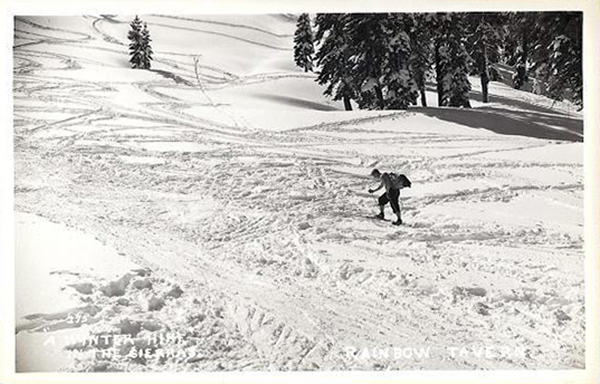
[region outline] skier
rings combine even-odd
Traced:
[[[381,184],[375,189],[369,189],[368,193],[373,193],[385,186],[386,192],[380,196],[378,200],[380,209],[380,213],[376,217],[380,219],[384,219],[384,211],[385,205],[389,202],[393,211],[397,216],[397,220],[391,224],[398,225],[402,224],[400,208],[399,203],[400,189],[411,186],[411,182],[403,175],[397,175],[393,173],[382,173],[377,169],[373,169],[370,175],[377,180],[381,180]]]

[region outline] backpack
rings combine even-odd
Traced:
[[[402,189],[406,187],[410,188],[412,184],[411,182],[404,174],[388,173],[389,176],[393,186],[396,189]]]

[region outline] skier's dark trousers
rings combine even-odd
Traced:
[[[387,192],[381,195],[378,200],[380,208],[384,206],[389,202],[394,213],[400,218],[400,208],[399,203],[400,189],[390,188],[389,192]],[[400,223],[402,221],[399,219]]]
[[[399,204],[400,188],[392,179],[388,173],[381,173],[379,170],[375,169],[370,173],[372,177],[381,182],[381,184],[375,189],[369,189],[369,193],[376,192],[385,186],[386,192],[378,198],[380,213],[376,216],[381,219],[384,219],[384,211],[385,205],[389,202],[393,211],[397,216],[397,221],[393,222],[393,224],[398,225],[402,224],[400,207]],[[406,186],[410,186],[410,182],[406,178],[407,182]]]

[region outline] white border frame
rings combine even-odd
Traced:
[[[60,1],[5,0],[1,3],[2,11],[0,25],[4,26],[0,34],[2,61],[0,68],[1,89],[0,136],[0,360],[0,383],[104,383],[108,381],[141,381],[151,383],[169,383],[174,381],[184,383],[211,382],[254,383],[302,383],[315,380],[332,383],[395,382],[428,383],[436,382],[485,383],[600,383],[599,299],[600,295],[598,276],[600,272],[598,246],[600,214],[599,193],[600,125],[598,95],[600,87],[600,0],[560,0],[488,0],[429,0],[411,1],[389,0],[210,0],[206,1],[176,0],[164,1],[152,0],[138,1],[96,0]],[[586,370],[518,371],[405,371],[383,372],[358,371],[310,372],[264,372],[148,373],[144,374],[126,373],[63,374],[59,373],[15,373],[14,294],[14,188],[12,70],[13,21],[15,15],[72,15],[106,13],[132,14],[137,13],[192,14],[243,14],[322,12],[365,12],[506,11],[528,11],[572,10],[584,12],[584,140],[585,206],[586,348]]]

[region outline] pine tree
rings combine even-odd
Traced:
[[[130,62],[133,69],[150,69],[153,52],[150,44],[151,40],[149,31],[145,22],[142,28],[142,20],[136,15],[135,19],[130,23],[131,29],[128,33],[128,38],[130,41],[129,48],[131,57]]]
[[[448,106],[470,108],[469,93],[472,88],[468,76],[470,70],[471,58],[466,50],[464,42],[465,42],[464,31],[461,24],[460,15],[453,25],[453,28],[449,32],[451,44],[449,46],[450,64],[451,72],[446,75],[450,75],[450,80],[447,88],[449,93],[448,102]]]
[[[142,22],[136,14],[135,18],[130,24],[131,29],[128,33],[128,38],[130,41],[129,48],[131,57],[129,62],[132,64],[132,68],[143,68],[143,55],[142,34],[141,36],[142,28]]]
[[[559,35],[554,38],[549,49],[550,53],[549,62],[549,72],[550,74],[547,89],[548,95],[553,99],[558,100],[562,100],[565,90],[568,86],[568,78],[564,76],[561,76],[561,72],[565,71],[569,64],[569,61],[572,55],[569,44],[569,39],[564,35]]]
[[[149,31],[145,22],[143,29],[141,33],[142,58],[142,69],[151,69],[151,60],[153,60],[153,51],[150,44],[151,40]]]
[[[383,56],[385,53],[385,43],[382,38],[381,22],[385,16],[384,14],[348,14],[346,17],[345,31],[348,36],[351,55],[349,58],[351,70],[351,80],[358,91],[358,95],[357,101],[361,109],[385,109],[385,104],[381,81],[383,62]]]
[[[405,31],[406,26],[404,22],[406,15],[380,14],[348,14],[346,28],[349,37],[349,42],[352,49],[350,60],[352,64],[352,81],[359,91],[358,103],[361,108],[374,109],[404,109],[416,101],[416,85],[411,75],[409,67],[409,60],[411,52],[409,36]]]
[[[566,97],[572,100],[576,104],[582,107],[582,14],[578,12],[530,12],[528,13],[513,13],[509,14],[508,32],[505,40],[507,64],[515,66],[514,87],[520,89],[531,79],[533,83],[533,91],[560,101]]]
[[[461,107],[470,108],[469,95],[471,87],[468,77],[470,70],[471,59],[465,47],[465,31],[463,25],[463,15],[457,14],[444,13],[442,14],[437,14],[435,50],[436,72],[436,77],[438,93],[438,105],[442,106]]]
[[[413,77],[419,92],[422,106],[427,106],[425,86],[426,82],[427,74],[430,70],[432,57],[431,32],[431,19],[430,14],[414,14],[412,17],[412,22],[409,27],[408,31],[411,44],[411,56],[409,60],[410,68]]]
[[[555,100],[561,101],[567,96],[577,105],[582,106],[583,87],[582,80],[582,14],[577,12],[548,12],[539,16],[538,31],[538,43],[533,53],[534,63],[532,67],[542,86],[542,93]]]
[[[572,95],[571,97],[572,101],[582,109],[583,107],[583,67],[582,60],[583,56],[582,45],[582,40],[583,14],[579,13],[572,19],[573,29],[571,43],[571,59],[567,67],[568,84]]]
[[[540,93],[558,100],[567,98],[579,105],[583,104],[582,65],[582,12],[523,12],[518,13],[448,13],[426,14],[318,14],[316,20],[316,40],[318,48],[315,58],[319,69],[317,81],[326,87],[324,93],[344,102],[347,110],[351,109],[350,100],[356,101],[360,108],[373,109],[406,108],[415,102],[420,92],[421,103],[425,106],[425,84],[428,73],[433,63],[439,106],[469,107],[470,74],[480,76],[484,103],[488,101],[488,83],[500,77],[496,64],[502,63],[514,66],[513,86],[522,89],[533,79]]]
[[[342,14],[317,14],[315,19],[316,31],[315,37],[319,47],[315,56],[319,69],[316,81],[321,85],[327,85],[324,94],[328,96],[333,96],[334,101],[342,99],[346,110],[352,110],[351,100],[356,99],[357,95],[357,90],[351,79],[351,69],[349,59],[351,53],[347,35],[345,29],[346,15]]]
[[[515,49],[513,55],[513,60],[515,68],[515,72],[513,76],[513,87],[516,89],[522,89],[529,80],[528,65],[531,46],[535,46],[535,38],[531,38],[535,35],[536,13],[519,12],[510,14],[510,19],[511,29],[510,34],[515,36]]]
[[[493,65],[500,60],[500,50],[502,42],[502,29],[501,27],[502,21],[500,13],[472,13],[467,16],[468,28],[468,53],[472,57],[474,66],[473,74],[480,76],[482,89],[482,99],[483,103],[488,103],[488,84],[493,79],[497,79],[499,75]]]
[[[421,68],[416,66],[416,62],[411,60],[415,58],[412,51],[413,45],[411,41],[409,33],[414,21],[411,14],[391,14],[384,30],[387,35],[388,50],[381,80],[384,86],[385,109],[406,109],[410,105],[416,103],[419,88],[415,80],[415,73],[412,72],[412,63],[418,72],[419,78],[424,90],[424,74]],[[425,59],[422,55],[419,59]]]
[[[515,67],[515,72],[512,79],[513,81],[513,85],[515,89],[521,89],[529,80],[527,69],[527,59],[528,55],[527,44],[527,33],[522,33],[522,45],[518,46],[516,52],[517,61]]]
[[[520,89],[531,79],[534,92],[559,100],[566,98],[571,100],[577,105],[582,106],[582,20],[582,12],[524,12],[503,14],[507,19],[506,34],[504,41],[504,54],[506,63],[515,67],[515,73],[513,79],[514,87]]]
[[[309,15],[306,13],[302,13],[298,20],[294,40],[294,56],[295,62],[298,67],[303,68],[305,72],[312,71],[313,67],[313,59],[314,51],[313,34],[311,26],[311,21]]]
[[[431,24],[434,31],[434,57],[435,75],[438,106],[448,106],[448,85],[445,79],[450,70],[449,63],[449,56],[448,47],[450,43],[446,31],[450,28],[449,26],[451,22],[450,14],[446,13],[438,13],[431,15]]]

